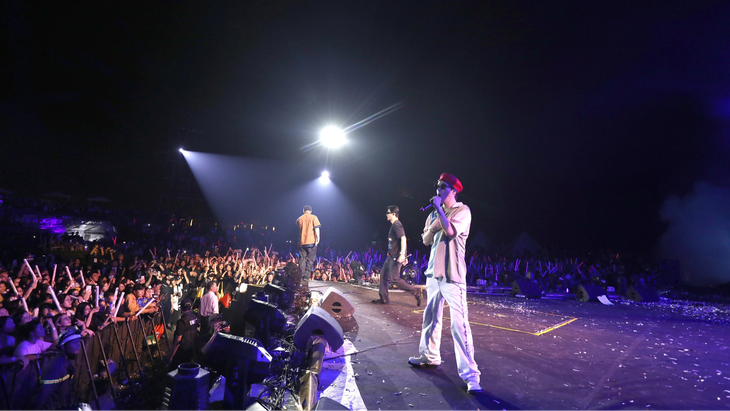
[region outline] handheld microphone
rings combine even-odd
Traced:
[[[420,211],[426,211],[431,208],[434,204],[433,205],[433,201],[435,197],[432,197],[429,204],[421,208]]]

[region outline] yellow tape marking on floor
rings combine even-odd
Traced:
[[[569,324],[577,320],[579,318],[575,317],[564,321],[556,325],[536,332],[532,332],[493,325],[469,321],[470,324],[479,325],[494,328],[510,331],[518,332],[532,335],[537,336],[543,335],[547,333]],[[536,311],[536,313],[560,317],[568,317],[566,316],[550,313],[545,313]],[[414,310],[413,313],[422,313],[426,310],[420,309],[422,310]],[[443,318],[450,320],[450,317],[443,316]],[[446,303],[445,306],[449,306]]]

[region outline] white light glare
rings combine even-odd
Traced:
[[[179,152],[182,153],[184,152],[184,149],[183,148],[179,148]]]
[[[345,133],[337,127],[332,126],[328,126],[323,129],[320,133],[320,142],[325,146],[331,148],[336,148],[340,147],[346,143]]]
[[[326,185],[330,184],[330,173],[326,170],[322,172],[320,177],[319,178],[319,183],[322,185]]]

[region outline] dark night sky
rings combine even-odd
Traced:
[[[666,228],[660,220],[660,209],[667,196],[687,194],[698,180],[727,185],[728,126],[730,111],[730,2],[675,2],[326,2],[54,3],[10,1],[2,4],[0,116],[0,188],[32,196],[55,190],[80,197],[106,196],[120,205],[156,210],[162,189],[165,159],[174,158],[180,139],[187,150],[281,161],[308,181],[316,178],[326,159],[322,149],[302,150],[327,123],[347,126],[399,102],[404,107],[350,134],[351,145],[330,156],[333,181],[374,223],[372,235],[386,236],[385,209],[388,204],[400,204],[407,230],[419,229],[423,218],[416,209],[427,202],[440,172],[456,174],[466,186],[460,200],[471,206],[475,225],[498,243],[508,242],[523,229],[544,245],[577,248],[609,247],[638,252],[650,251]],[[257,180],[256,172],[228,178]],[[287,218],[296,219],[302,207],[297,203]]]

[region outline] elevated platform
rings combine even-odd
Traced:
[[[411,295],[401,292],[391,292],[391,305],[374,305],[369,302],[378,296],[377,290],[346,284],[309,281],[309,289],[323,291],[336,286],[356,307],[354,317],[340,321],[352,346],[349,356],[346,351],[328,354],[330,369],[341,373],[338,380],[332,374],[322,388],[327,396],[334,397],[353,409],[367,408],[371,410],[516,409],[730,409],[730,334],[726,329],[730,312],[707,321],[703,316],[676,309],[669,305],[622,302],[612,306],[573,300],[551,299],[530,300],[498,295],[469,294],[470,318],[484,393],[471,396],[457,374],[452,338],[449,332],[448,307],[444,311],[445,321],[442,349],[443,364],[438,369],[416,369],[407,364],[408,357],[418,354],[422,314]]]

